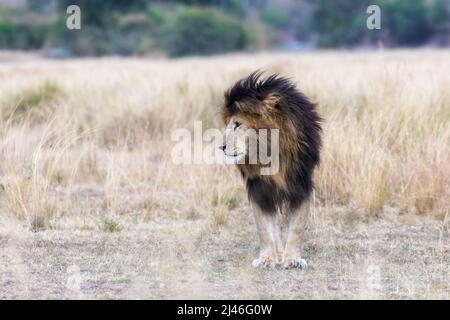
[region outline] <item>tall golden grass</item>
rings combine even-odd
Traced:
[[[194,219],[199,215],[208,215],[212,225],[226,223],[226,212],[246,202],[244,186],[233,168],[216,165],[175,165],[171,159],[171,132],[178,127],[192,129],[195,120],[202,120],[204,128],[220,127],[217,111],[225,89],[238,79],[257,69],[280,73],[293,79],[304,93],[317,103],[324,120],[324,142],[321,164],[315,175],[316,190],[314,197],[316,206],[347,207],[361,215],[382,215],[387,208],[397,210],[400,214],[417,213],[443,218],[449,214],[450,187],[450,51],[420,50],[416,51],[383,51],[371,53],[326,52],[302,54],[280,54],[232,55],[209,58],[195,58],[176,60],[102,59],[63,61],[38,61],[0,64],[0,214],[11,214],[30,223],[33,229],[45,228],[52,218],[89,211],[90,206],[99,214],[135,214],[150,220],[157,209],[181,218]]]

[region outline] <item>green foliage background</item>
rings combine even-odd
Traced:
[[[315,47],[351,47],[363,45],[375,45],[380,42],[389,47],[422,45],[433,42],[444,46],[450,43],[450,0],[302,0],[280,2],[273,0],[170,0],[166,1],[136,0],[43,0],[37,1],[29,0],[27,6],[13,9],[0,7],[0,49],[60,49],[68,56],[92,56],[109,54],[128,55],[143,54],[159,52],[170,56],[207,55],[233,51],[277,47],[292,41],[301,41]],[[65,27],[66,9],[72,3],[82,8],[82,30],[69,30]],[[382,29],[375,31],[366,29],[367,7],[372,4],[380,5],[382,12]]]

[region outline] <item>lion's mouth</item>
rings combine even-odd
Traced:
[[[244,159],[245,155],[244,153],[240,153],[230,154],[225,153],[226,162],[232,164],[234,164]]]
[[[238,157],[243,155],[243,153],[239,153],[229,154],[225,153],[226,156],[229,157]]]

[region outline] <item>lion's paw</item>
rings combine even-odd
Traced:
[[[283,267],[287,269],[294,268],[302,269],[306,269],[308,265],[307,264],[306,260],[299,258],[293,257],[295,258],[285,258],[282,263],[283,263]]]
[[[271,268],[275,267],[278,263],[278,259],[274,257],[270,256],[263,256],[253,260],[252,265],[255,268]]]

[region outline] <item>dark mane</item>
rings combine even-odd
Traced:
[[[262,79],[262,72],[257,71],[235,83],[225,94],[225,102],[222,112],[222,118],[226,122],[229,117],[239,113],[257,123],[269,117],[280,129],[280,169],[283,173],[283,177],[277,179],[266,176],[259,176],[249,175],[246,165],[238,166],[246,182],[249,198],[265,211],[276,211],[284,202],[294,209],[300,206],[303,201],[308,198],[313,188],[312,176],[314,168],[318,165],[320,158],[321,136],[321,119],[316,110],[316,105],[297,89],[294,83],[288,79],[275,74]],[[260,116],[265,106],[266,99],[276,96],[274,111],[264,113],[265,117]]]
[[[236,82],[225,94],[226,107],[229,108],[230,114],[234,114],[235,110],[234,103],[238,101],[253,99],[263,100],[268,95],[275,92],[282,94],[288,94],[296,91],[295,85],[293,85],[289,79],[281,77],[277,74],[274,74],[264,79],[262,79],[263,72],[258,70],[252,73],[247,77]]]

